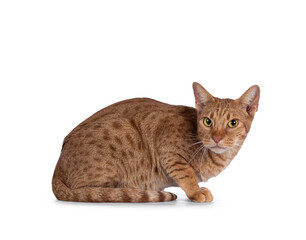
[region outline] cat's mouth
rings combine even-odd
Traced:
[[[212,147],[210,147],[210,150],[214,152],[219,154],[224,152],[228,150],[227,148],[219,146],[220,145],[216,145]]]

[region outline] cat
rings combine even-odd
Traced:
[[[64,140],[60,157],[56,166],[52,181],[52,189],[57,199],[66,201],[89,202],[158,202],[171,201],[177,198],[175,194],[163,191],[164,187],[177,186],[182,188],[190,200],[198,202],[210,202],[214,200],[210,191],[204,187],[199,187],[198,182],[204,182],[217,175],[224,170],[239,151],[250,129],[259,102],[260,90],[257,85],[252,86],[237,100],[215,98],[198,83],[193,83],[193,87],[196,108],[171,105],[147,98],[136,98],[116,103],[101,110],[90,117],[73,129]]]

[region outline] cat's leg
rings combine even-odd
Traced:
[[[169,192],[161,191],[145,190],[133,188],[114,188],[92,187],[84,187],[80,188],[72,189],[67,186],[58,178],[54,178],[52,184],[54,193],[57,199],[65,201],[88,202],[143,202],[161,202],[172,201],[177,198],[175,194]]]
[[[177,155],[167,158],[168,160],[163,161],[162,164],[165,171],[185,192],[189,199],[193,201],[200,202],[210,202],[214,199],[211,193],[208,189],[204,187],[200,188],[197,182],[196,177],[194,171],[190,166],[185,159]]]

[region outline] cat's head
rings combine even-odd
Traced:
[[[257,110],[260,96],[260,88],[256,85],[251,87],[239,98],[235,100],[229,99],[223,99],[215,98],[198,83],[193,83],[193,87],[196,103],[198,126],[198,135],[205,146],[214,152],[219,154],[241,146],[250,129],[252,121]]]

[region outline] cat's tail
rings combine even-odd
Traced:
[[[178,197],[174,194],[169,192],[137,189],[129,188],[113,188],[91,187],[84,187],[76,189],[72,189],[65,185],[61,180],[57,178],[53,178],[52,184],[52,188],[55,195],[58,200],[66,201],[85,202],[162,202],[175,200]]]

